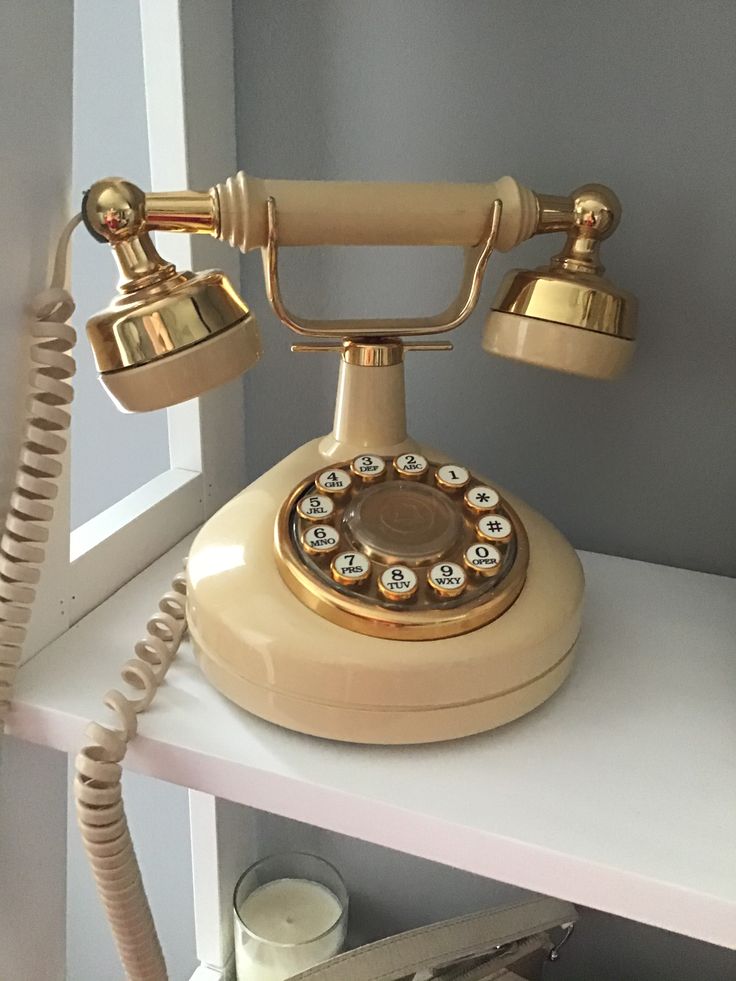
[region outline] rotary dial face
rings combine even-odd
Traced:
[[[327,619],[361,633],[396,639],[437,639],[467,632],[494,620],[510,607],[523,587],[528,561],[528,540],[521,521],[498,491],[461,464],[432,462],[419,454],[405,453],[393,458],[367,453],[310,475],[295,488],[278,513],[275,551],[283,580],[302,601]]]

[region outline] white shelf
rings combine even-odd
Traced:
[[[140,718],[140,735],[131,746],[126,762],[133,769],[222,797],[493,878],[725,946],[736,947],[736,703],[736,580],[583,552],[587,584],[586,615],[575,668],[564,688],[534,713],[502,729],[459,742],[423,747],[364,747],[333,743],[289,732],[251,717],[224,699],[203,680],[189,650],[184,648],[151,710]],[[23,667],[10,730],[23,738],[67,751],[77,751],[88,719],[105,717],[100,698],[118,683],[118,670],[187,549],[185,541]]]

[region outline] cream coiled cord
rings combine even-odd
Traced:
[[[118,716],[120,728],[111,728],[92,721],[85,731],[90,741],[77,755],[74,788],[78,822],[86,851],[126,974],[131,981],[165,981],[167,974],[162,952],[141,877],[126,818],[122,796],[120,764],[137,729],[137,714],[148,708],[176,653],[186,630],[185,607],[185,578],[182,572],[172,581],[172,589],[161,598],[158,612],[148,621],[146,638],[135,644],[136,657],[126,662],[120,676],[136,693],[131,699],[117,690],[108,691],[104,704]]]
[[[70,422],[69,406],[73,398],[72,377],[76,368],[72,353],[76,338],[75,330],[66,322],[75,309],[74,301],[65,288],[69,240],[82,217],[78,214],[65,227],[60,237],[50,286],[32,299],[30,331],[32,339],[30,354],[32,365],[27,414],[18,467],[0,544],[0,731],[4,725],[12,697],[18,668],[44,559],[49,526],[54,512],[53,501],[56,497]]]
[[[30,395],[17,472],[0,543],[0,735],[9,710],[45,552],[66,447],[73,390],[75,330],[66,322],[76,306],[65,286],[71,235],[82,219],[77,214],[60,234],[50,286],[34,297],[30,305],[31,362]],[[148,635],[135,646],[136,659],[128,660],[121,671],[122,679],[134,689],[136,697],[130,698],[113,689],[103,699],[121,721],[119,730],[92,722],[85,732],[91,741],[77,755],[75,786],[78,820],[84,844],[124,968],[130,981],[166,981],[167,972],[130,837],[121,794],[121,762],[137,728],[137,715],[149,706],[175,655],[186,631],[184,575],[178,575],[159,603],[159,611],[148,621]]]

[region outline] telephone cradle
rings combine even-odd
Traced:
[[[495,728],[526,713],[545,701],[564,681],[570,670],[581,617],[583,574],[575,551],[545,518],[490,481],[472,474],[437,452],[407,440],[388,454],[366,452],[337,463],[329,439],[309,441],[245,489],[209,520],[191,545],[187,569],[187,619],[198,661],[208,680],[228,698],[257,716],[291,729],[336,740],[382,744],[420,743],[452,739]],[[400,470],[407,456],[424,471],[418,475]]]

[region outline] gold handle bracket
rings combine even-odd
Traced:
[[[288,310],[281,295],[278,264],[278,216],[276,200],[270,196],[267,202],[268,240],[262,251],[266,292],[271,307],[282,322],[297,333],[311,336],[348,338],[391,337],[406,335],[434,334],[451,330],[463,323],[471,314],[478,302],[483,276],[498,236],[503,204],[499,198],[493,202],[484,236],[478,245],[465,250],[465,260],[462,280],[457,296],[446,310],[434,316],[423,318],[318,320],[302,319]],[[297,346],[301,350],[316,350],[314,346]],[[319,350],[340,350],[339,347],[330,346]]]

